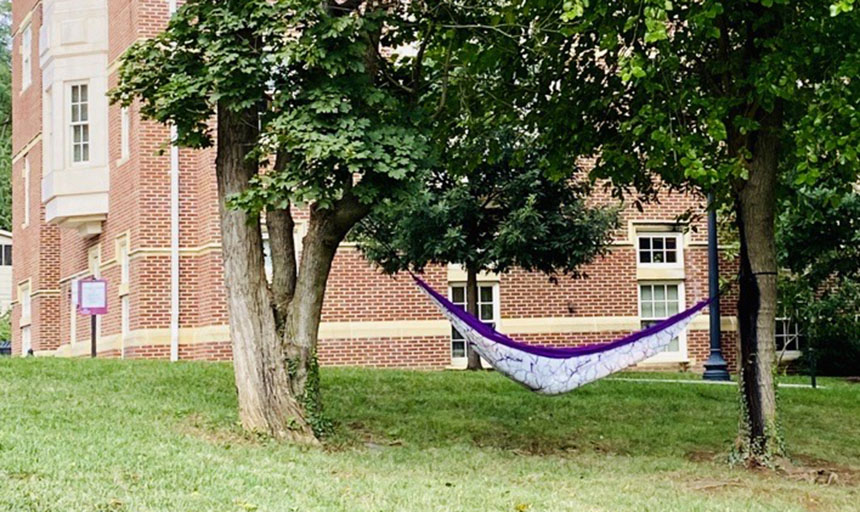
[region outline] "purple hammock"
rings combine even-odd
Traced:
[[[703,300],[692,307],[640,331],[611,342],[574,347],[558,348],[532,345],[516,341],[490,327],[447,299],[418,277],[413,275],[417,285],[436,305],[453,326],[490,365],[509,378],[538,393],[552,395],[564,393],[640,362],[664,350],[713,299]]]

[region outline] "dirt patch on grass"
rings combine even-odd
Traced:
[[[233,430],[220,428],[212,424],[199,414],[191,414],[184,419],[176,428],[179,433],[185,435],[200,439],[212,444],[228,448],[232,445],[248,445],[255,444],[259,441],[249,434],[244,433],[238,430]]]
[[[797,456],[793,462],[785,465],[778,472],[790,479],[825,485],[860,486],[860,469],[806,456]]]

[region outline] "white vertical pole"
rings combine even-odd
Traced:
[[[171,147],[170,160],[171,164],[170,177],[171,189],[170,193],[171,223],[171,304],[170,327],[171,342],[170,347],[170,360],[174,362],[179,360],[179,325],[180,303],[179,282],[180,265],[179,242],[179,148],[176,143],[178,135],[176,126],[171,126]]]

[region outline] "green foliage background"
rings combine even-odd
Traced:
[[[11,69],[11,0],[0,0],[0,229],[11,229],[12,206],[11,179],[11,133],[12,129],[11,118],[12,114],[11,103],[12,76]]]

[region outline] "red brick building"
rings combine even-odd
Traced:
[[[74,287],[79,279],[97,275],[108,281],[109,312],[97,322],[98,351],[102,356],[195,359],[229,359],[231,354],[222,272],[213,151],[169,150],[170,129],[140,119],[134,106],[126,110],[109,105],[104,93],[116,83],[119,57],[132,42],[153,35],[163,27],[176,0],[14,0],[13,5],[14,134],[13,141],[14,251],[13,354],[76,356],[89,354],[90,319],[76,314]],[[707,295],[707,255],[704,225],[679,226],[675,217],[690,208],[701,211],[701,198],[674,194],[640,212],[628,208],[609,255],[585,268],[588,278],[550,283],[546,277],[523,272],[481,276],[481,315],[515,338],[546,344],[572,344],[610,340],[693,304]],[[319,355],[323,364],[442,368],[463,363],[462,342],[453,338],[450,326],[405,277],[394,279],[377,273],[350,245],[343,245],[336,258],[324,306]],[[708,316],[699,317],[672,347],[649,362],[700,366],[708,352]],[[465,273],[454,267],[430,269],[427,278],[431,285],[462,301]],[[723,345],[733,365],[736,339],[732,297],[723,299]],[[296,236],[300,238],[304,226],[299,218]]]

